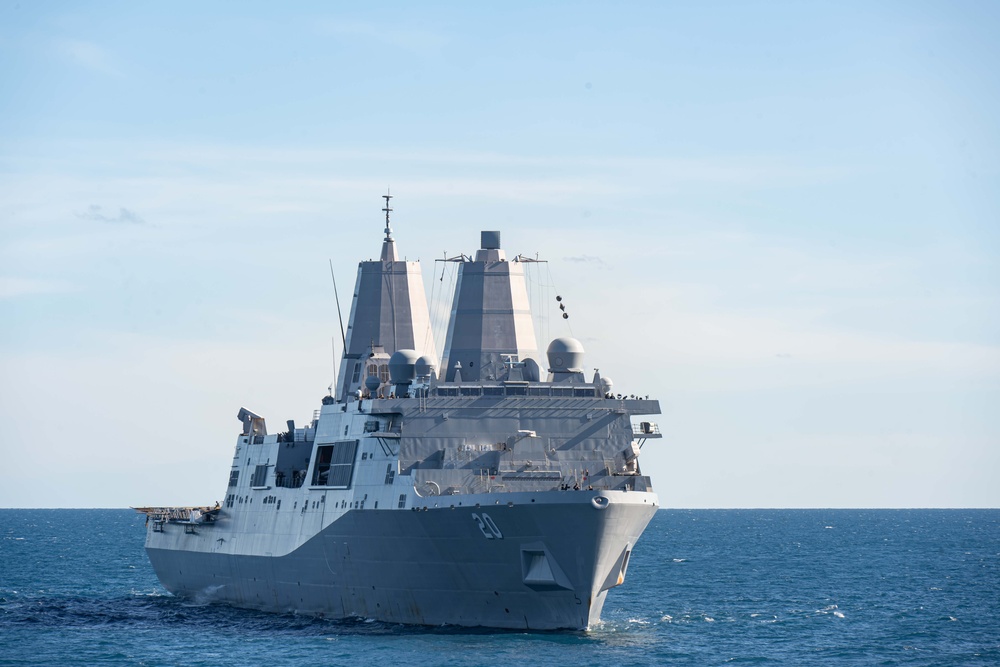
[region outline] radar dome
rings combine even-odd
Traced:
[[[610,394],[614,384],[610,377],[602,376],[601,381],[601,386],[603,394]]]
[[[415,350],[409,349],[400,349],[393,353],[389,361],[389,367],[390,379],[393,384],[410,383],[414,380],[415,374],[415,365],[420,355]]]
[[[368,375],[365,380],[365,387],[372,393],[378,390],[381,383],[380,379],[374,375]]]
[[[437,366],[437,362],[433,356],[424,354],[418,358],[415,364],[416,377],[426,377],[432,375]]]
[[[582,367],[584,348],[579,340],[569,337],[561,337],[553,340],[546,349],[550,372],[582,372]]]

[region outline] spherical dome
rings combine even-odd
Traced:
[[[547,349],[547,355],[550,372],[582,372],[582,365],[584,350],[581,341],[570,337],[561,337],[552,340]]]
[[[365,380],[365,386],[370,392],[374,393],[378,389],[381,384],[380,380],[377,376],[373,375],[368,375]]]
[[[602,376],[601,381],[601,386],[603,394],[609,394],[614,385],[614,384],[610,377]]]
[[[420,355],[415,350],[409,349],[400,349],[393,353],[389,361],[389,367],[390,379],[393,384],[406,383],[412,382],[415,376],[415,365]]]
[[[415,369],[417,377],[422,377],[431,375],[437,367],[437,361],[432,355],[426,354],[418,358],[415,364]]]

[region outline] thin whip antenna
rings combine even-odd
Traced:
[[[330,394],[332,397],[334,388],[338,386],[338,367],[336,354],[335,335],[331,339],[332,350],[333,360],[333,382],[330,387]]]
[[[332,258],[329,261],[331,276],[333,283],[340,327],[345,354],[346,352],[346,336],[345,336],[338,291],[337,290],[335,276],[332,263]]]

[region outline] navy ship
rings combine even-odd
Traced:
[[[162,586],[175,595],[263,610],[321,615],[327,618],[359,617],[406,624],[474,626],[537,630],[586,630],[599,622],[608,591],[624,583],[632,550],[659,505],[649,478],[641,473],[638,458],[644,441],[661,436],[656,424],[639,418],[660,413],[658,401],[613,394],[611,381],[597,372],[585,377],[581,342],[569,337],[554,338],[540,355],[526,288],[527,257],[507,258],[497,231],[483,231],[476,256],[456,256],[457,274],[444,347],[439,364],[419,262],[401,261],[389,221],[389,195],[380,259],[359,264],[337,384],[306,425],[287,421],[285,430],[269,433],[265,418],[244,408],[237,415],[240,422],[224,501],[208,507],[147,507],[146,552]]]

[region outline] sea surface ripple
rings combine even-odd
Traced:
[[[634,550],[625,584],[610,592],[601,624],[589,632],[528,633],[447,627],[417,628],[360,619],[333,621],[304,616],[270,614],[175,598],[161,588],[143,552],[143,518],[128,510],[0,510],[0,665],[338,665],[383,664],[391,666],[545,664],[574,665],[798,665],[824,662],[841,665],[1000,665],[1000,510],[660,510]]]

